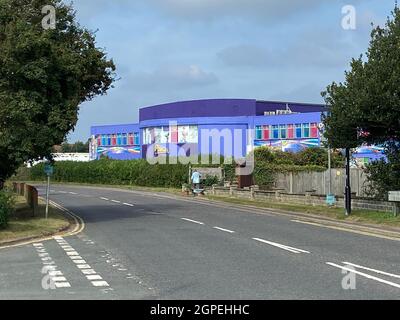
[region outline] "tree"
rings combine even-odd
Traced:
[[[346,73],[346,79],[344,83],[332,83],[323,94],[327,104],[330,108],[330,115],[325,118],[326,134],[331,147],[354,147],[364,143],[385,144],[389,141],[400,141],[400,135],[400,9],[396,6],[392,14],[392,19],[388,18],[385,28],[378,27],[374,28],[371,34],[371,42],[364,61],[362,55],[357,59],[353,59],[351,63],[351,70]]]
[[[52,146],[61,144],[69,131],[75,127],[78,118],[79,104],[92,99],[96,96],[106,94],[115,79],[115,66],[112,60],[107,59],[106,52],[96,46],[95,34],[76,23],[75,13],[70,5],[66,5],[60,0],[0,0],[0,182],[11,176],[20,165],[29,160],[36,160],[50,157]],[[42,8],[47,5],[52,5],[56,11],[56,29],[44,29],[42,25],[43,17]]]
[[[326,131],[326,136],[331,146],[337,148],[351,148],[365,144],[379,144],[384,145],[387,158],[387,166],[392,172],[385,170],[385,174],[399,177],[400,159],[399,155],[400,149],[400,28],[400,10],[396,4],[392,16],[388,18],[384,28],[376,27],[372,30],[370,43],[365,60],[362,55],[357,59],[353,59],[351,63],[351,70],[345,73],[345,81],[339,84],[333,83],[322,93],[329,108],[329,114],[324,120]],[[369,176],[377,182],[376,174]],[[386,185],[383,189],[387,190],[390,186]],[[379,192],[382,195],[382,187]]]
[[[66,142],[61,145],[61,152],[64,153],[88,153],[89,151],[89,141],[85,142],[87,143],[80,142],[82,141],[77,141],[76,143],[70,144]]]

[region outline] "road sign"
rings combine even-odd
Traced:
[[[44,171],[48,176],[52,175],[54,171],[54,167],[50,164],[45,164]]]

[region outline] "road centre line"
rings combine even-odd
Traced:
[[[111,202],[118,203],[122,203],[120,201],[116,200],[111,200]]]
[[[109,199],[104,197],[100,197],[101,200],[109,201]]]
[[[194,220],[186,218],[180,218],[183,220],[194,223],[202,225],[204,225],[204,223],[199,221]]]
[[[337,264],[330,262],[326,262],[326,264],[340,269],[348,271],[351,273],[357,274],[366,278],[395,287],[400,289],[400,284],[395,283],[367,274],[353,269],[348,266],[341,266]]]
[[[305,250],[296,248],[281,244],[273,242],[258,238],[252,238],[253,240],[274,246],[290,252],[295,253],[310,253],[310,252]]]
[[[398,275],[382,271],[375,269],[370,268],[362,266],[348,262],[343,262],[345,265],[350,266],[356,267],[362,269],[369,271],[371,271],[380,274],[400,279],[400,275]]]
[[[221,231],[230,233],[234,233],[236,232],[228,229],[227,229],[215,226],[213,228]]]
[[[127,206],[134,207],[134,205],[129,203],[122,203]]]

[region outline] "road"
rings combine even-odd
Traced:
[[[85,224],[84,230],[79,234],[0,250],[0,299],[356,299],[400,299],[400,262],[399,241],[374,237],[302,223],[290,217],[272,213],[258,214],[247,208],[238,208],[231,205],[192,198],[177,197],[167,194],[102,188],[57,185],[52,187],[50,195],[52,200],[82,218]],[[342,285],[344,276],[351,285],[354,276],[356,289],[344,289]],[[42,283],[48,273],[56,287],[52,289]],[[354,273],[350,274],[342,268],[354,268]],[[38,186],[40,194],[45,194],[44,186]]]

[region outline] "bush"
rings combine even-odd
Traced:
[[[366,193],[367,195],[378,199],[387,200],[389,191],[393,191],[400,190],[400,165],[395,163],[387,162],[384,160],[380,160],[371,163],[367,165],[365,171],[367,176],[367,180],[369,183],[366,188]]]
[[[11,214],[13,210],[13,204],[14,204],[12,195],[9,193],[5,191],[0,191],[0,229],[5,228],[7,225],[9,217]]]

